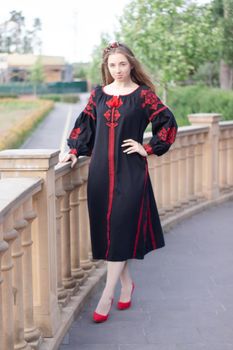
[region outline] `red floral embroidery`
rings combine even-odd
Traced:
[[[111,108],[112,109],[108,109],[104,114],[104,118],[105,117],[107,121],[106,125],[110,127],[115,127],[119,124],[117,122],[121,115],[119,111],[115,108],[119,108],[123,103],[122,99],[118,96],[113,96],[111,99],[106,102],[107,106]]]
[[[159,134],[157,134],[159,138],[163,141],[165,141],[165,142],[170,144],[174,143],[176,137],[177,129],[176,127],[173,127],[166,129],[164,127],[157,133]]]
[[[160,101],[158,97],[153,91],[149,90],[142,90],[141,93],[141,97],[144,97],[144,103],[142,105],[143,108],[147,106],[145,105],[149,105],[150,107],[150,109],[152,109],[156,110]]]
[[[77,139],[79,135],[81,132],[80,126],[79,128],[74,128],[71,132],[69,138],[73,139]]]
[[[122,99],[118,96],[113,96],[111,99],[106,102],[106,103],[108,106],[109,107],[114,107],[118,108],[123,104]]]
[[[115,166],[114,162],[115,134],[115,127],[118,125],[117,120],[120,118],[121,114],[116,108],[119,108],[123,103],[122,99],[118,96],[114,96],[105,103],[110,108],[103,114],[106,119],[106,124],[109,128],[109,138],[108,151],[109,173],[109,181],[108,208],[106,220],[107,220],[107,248],[105,256],[107,257],[109,252],[111,240],[110,236],[110,221],[112,209],[113,197],[114,190],[115,184]]]
[[[167,135],[169,128],[167,131],[164,127],[158,132],[158,136],[162,141],[166,141],[167,137]]]
[[[141,97],[144,98],[144,102],[143,102],[142,106],[144,109],[147,105],[150,107],[148,108],[152,110],[152,113],[149,118],[149,121],[152,121],[154,117],[162,111],[168,108],[164,105],[159,98],[153,91],[149,90],[142,90],[141,93]],[[154,109],[154,113],[153,111]]]
[[[175,139],[176,139],[177,129],[176,127],[171,127],[168,133],[167,142],[170,144],[174,143]]]
[[[70,149],[69,154],[73,154],[77,155],[77,149]]]
[[[149,155],[154,153],[152,148],[150,144],[143,144],[143,146],[147,153]]]
[[[84,110],[84,112],[90,116],[94,121],[96,118],[93,113],[93,110],[95,106],[96,108],[96,104],[94,100],[95,94],[95,90],[93,89],[90,96],[87,104]]]

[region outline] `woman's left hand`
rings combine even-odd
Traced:
[[[146,151],[142,145],[138,142],[132,139],[125,139],[127,140],[123,140],[123,145],[122,143],[121,147],[130,146],[130,147],[122,151],[125,153],[130,154],[136,152],[145,157],[146,156],[148,155]]]

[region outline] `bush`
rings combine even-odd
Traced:
[[[42,99],[51,100],[55,102],[75,103],[76,103],[80,101],[80,99],[79,95],[75,94],[49,94],[47,95],[40,95],[39,98]]]
[[[14,94],[0,94],[0,99],[13,98],[18,98],[18,95]]]
[[[233,91],[228,91],[222,90],[218,88],[211,88],[195,85],[196,86],[179,87],[173,88],[169,90],[168,95],[168,99],[167,104],[171,109],[178,120],[179,126],[184,125],[190,125],[187,116],[188,114],[197,113],[218,113],[222,114],[222,120],[233,120]]]

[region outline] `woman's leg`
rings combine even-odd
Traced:
[[[98,313],[105,315],[108,313],[111,305],[111,298],[113,298],[116,285],[119,278],[126,262],[127,261],[107,261],[107,277],[106,284],[101,297],[95,311]]]
[[[122,271],[120,276],[121,284],[122,288],[121,289],[120,299],[118,299],[122,302],[127,302],[130,300],[132,288],[132,279],[130,275],[129,266],[129,261],[127,260],[125,265]]]

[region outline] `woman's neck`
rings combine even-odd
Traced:
[[[120,82],[116,81],[118,82],[115,81],[111,83],[111,86],[117,89],[125,88],[129,88],[135,86],[136,84],[131,80],[127,81],[124,81]]]

